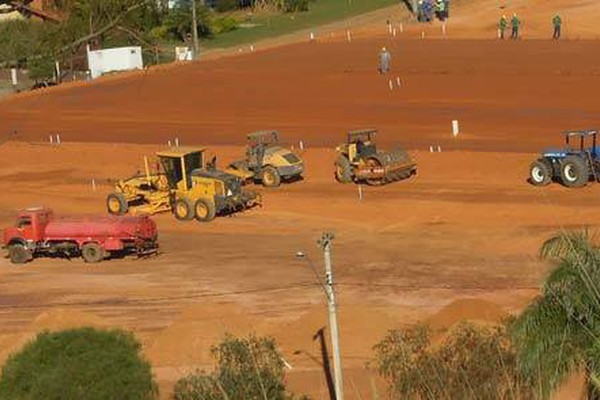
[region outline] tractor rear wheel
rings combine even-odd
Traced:
[[[9,256],[11,263],[16,264],[22,264],[26,263],[32,259],[32,254],[24,245],[20,244],[14,244],[9,246]]]
[[[176,200],[173,208],[173,212],[175,216],[175,218],[181,221],[187,221],[193,219],[195,214],[194,211],[194,207],[189,199],[185,198],[181,198]]]
[[[88,243],[82,246],[81,253],[83,260],[87,263],[97,263],[101,261],[105,258],[105,251],[101,246],[96,243]]]
[[[589,171],[586,162],[580,157],[574,155],[570,155],[565,158],[561,164],[561,179],[563,184],[568,187],[575,188],[585,186],[589,179]]]
[[[128,212],[128,204],[123,194],[118,192],[114,192],[109,194],[106,201],[107,209],[110,214],[117,215],[122,215]]]
[[[335,177],[338,182],[345,184],[353,182],[352,172],[352,168],[351,164],[347,158],[342,155],[339,155],[334,164],[335,170]]]
[[[195,204],[195,217],[197,221],[203,222],[207,222],[211,221],[215,218],[216,214],[215,205],[211,202],[205,199],[198,199]]]
[[[536,186],[545,186],[551,183],[552,177],[552,168],[550,164],[546,159],[540,158],[532,163],[530,166],[530,183]]]
[[[264,187],[278,187],[281,182],[281,178],[279,174],[275,168],[271,166],[267,166],[263,168],[260,174],[260,179]]]

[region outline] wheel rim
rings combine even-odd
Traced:
[[[179,217],[185,217],[187,214],[187,206],[183,203],[178,203],[178,205],[176,207],[176,212]]]
[[[203,204],[201,203],[196,205],[196,215],[200,218],[206,218],[208,214],[208,210],[206,206]]]
[[[114,197],[111,197],[108,202],[108,206],[110,211],[113,213],[118,213],[120,210],[120,203],[118,199]]]
[[[568,181],[573,182],[577,180],[577,175],[573,173],[573,168],[571,164],[567,164],[564,168],[564,173],[565,177]]]
[[[263,180],[267,185],[271,185],[273,184],[275,180],[272,172],[270,171],[265,171],[263,178]]]
[[[531,172],[531,176],[534,181],[539,183],[543,181],[544,179],[544,175],[542,172],[540,167],[536,166],[532,168]]]

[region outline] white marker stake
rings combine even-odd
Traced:
[[[459,128],[459,124],[458,120],[453,120],[452,123],[452,132],[454,137],[456,138],[460,132]]]
[[[351,33],[349,29],[347,31],[347,40],[350,44],[351,40]]]
[[[168,140],[168,147],[171,147],[172,145],[170,140]]]
[[[53,144],[53,135],[49,135],[49,140],[50,144]]]
[[[440,152],[442,151],[441,148],[442,147],[438,145],[437,147],[437,151]]]
[[[250,47],[250,51],[253,52],[254,52],[254,45],[251,45]]]
[[[499,28],[497,31],[497,38],[500,39],[501,37],[501,31]]]
[[[392,91],[393,91],[393,82],[391,78],[388,83],[389,85],[389,90]]]
[[[421,38],[424,39],[425,37],[425,33],[423,30],[421,33]]]
[[[442,28],[442,34],[445,38],[446,34],[446,24],[444,21],[442,24],[441,30]]]
[[[364,200],[363,199],[363,194],[362,185],[358,185],[358,196],[360,201]]]
[[[403,24],[404,23],[400,22],[400,33],[403,33]]]
[[[299,148],[302,150],[304,150],[304,145],[303,141],[300,141],[299,144]]]
[[[58,133],[56,136],[56,142],[57,144],[61,144],[61,141],[60,136]]]
[[[11,82],[13,86],[17,86],[18,83],[17,70],[16,68],[11,68]]]
[[[179,147],[179,139],[177,138],[175,138],[175,146],[178,147]]]
[[[393,32],[393,37],[396,37],[397,35],[397,31],[394,27]]]
[[[313,32],[311,32],[310,35],[310,41],[313,42],[315,40],[315,36]]]
[[[434,152],[433,151],[433,146],[430,146],[430,153]]]
[[[91,183],[92,187],[92,191],[95,192],[96,190],[96,184],[95,179],[92,179]]]
[[[396,77],[396,83],[398,87],[401,87],[401,82],[400,77]]]

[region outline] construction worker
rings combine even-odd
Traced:
[[[557,14],[553,17],[552,21],[554,29],[553,36],[553,40],[557,40],[560,38],[561,34],[561,28],[562,20],[559,14]]]
[[[508,24],[508,21],[505,15],[504,15],[500,18],[498,26],[499,34],[499,38],[503,41],[505,37],[504,36],[506,28]]]
[[[388,50],[384,47],[383,47],[379,55],[379,70],[380,74],[386,74],[389,72],[391,60],[391,55]]]
[[[511,32],[511,39],[516,40],[519,38],[519,28],[521,24],[521,22],[518,18],[517,14],[515,13],[514,12],[511,22],[512,31]]]

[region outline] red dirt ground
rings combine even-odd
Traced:
[[[543,147],[561,145],[560,130],[596,126],[597,90],[600,86],[599,43],[589,41],[500,43],[489,41],[385,41],[394,54],[393,74],[379,77],[374,67],[381,40],[302,44],[105,80],[95,83],[18,96],[0,103],[0,134],[16,133],[0,149],[0,224],[10,224],[16,209],[44,203],[60,213],[104,213],[104,199],[115,178],[125,177],[141,167],[141,155],[150,154],[176,135],[185,144],[209,145],[223,165],[243,153],[244,132],[276,127],[290,143],[305,142],[306,180],[264,192],[265,207],[206,224],[178,223],[169,215],[158,216],[163,254],[150,260],[115,260],[91,267],[80,261],[38,260],[19,269],[0,259],[0,358],[4,358],[38,331],[87,324],[131,329],[139,335],[166,397],[174,380],[189,370],[210,367],[209,349],[225,332],[271,334],[279,340],[284,357],[293,367],[289,375],[291,388],[322,400],[328,397],[318,362],[319,348],[311,336],[326,323],[324,299],[307,264],[293,257],[298,250],[308,251],[319,268],[323,265],[315,242],[324,230],[335,230],[334,255],[340,302],[340,323],[348,399],[371,398],[371,375],[363,372],[374,344],[390,328],[425,319],[438,329],[464,319],[496,322],[504,313],[521,309],[538,291],[539,283],[549,266],[538,262],[537,251],[543,240],[559,229],[598,225],[599,185],[572,191],[557,185],[539,189],[525,183],[529,163]],[[400,144],[410,149],[419,163],[419,175],[412,180],[377,188],[366,187],[364,201],[357,200],[357,187],[337,184],[332,178],[333,146],[342,141],[345,130],[371,126],[381,129],[381,145]],[[48,133],[60,133],[64,144],[56,147],[45,143]],[[451,119],[459,119],[463,132],[456,140],[451,135]],[[390,92],[387,79],[399,77],[402,85]],[[430,145],[441,145],[442,153],[429,153]],[[91,191],[91,178],[99,184],[96,192]]]

